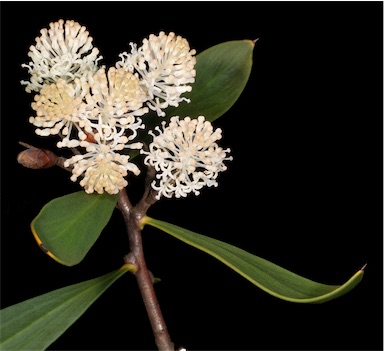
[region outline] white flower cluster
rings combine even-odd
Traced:
[[[128,184],[125,178],[130,171],[137,176],[141,171],[131,161],[126,149],[142,149],[142,142],[132,142],[138,136],[138,130],[145,128],[142,118],[151,109],[161,117],[165,116],[164,109],[170,106],[178,106],[181,101],[190,102],[182,94],[191,91],[191,85],[195,80],[195,50],[191,50],[186,39],[171,33],[160,32],[158,36],[151,34],[148,39],[144,39],[141,48],[130,42],[131,52],[120,53],[120,61],[108,69],[100,64],[99,50],[92,45],[93,40],[86,28],[73,20],[61,20],[40,31],[41,36],[36,38],[36,45],[31,45],[28,55],[32,61],[21,66],[28,69],[30,80],[20,82],[26,86],[26,91],[36,93],[32,107],[36,114],[28,119],[36,128],[36,133],[41,136],[58,135],[61,139],[56,145],[60,148],[76,148],[77,152],[63,164],[72,170],[71,180],[76,181],[81,176],[80,184],[87,193],[105,193],[116,194]],[[153,188],[158,191],[158,199],[162,195],[170,198],[174,193],[177,198],[193,191],[196,195],[204,185],[215,186],[218,172],[226,169],[222,161],[232,159],[225,154],[230,150],[223,150],[214,142],[221,138],[221,129],[213,130],[212,125],[201,116],[197,119],[173,117],[166,129],[164,121],[162,131],[157,127],[159,135],[155,137],[153,143],[149,146],[150,152],[146,152],[145,164],[154,166],[159,173],[160,184],[153,183]]]
[[[151,34],[148,39],[143,39],[143,44],[139,49],[135,43],[130,43],[131,49],[131,54],[125,52],[119,55],[121,57],[121,61],[117,63],[117,67],[122,67],[131,72],[135,72],[143,78],[140,83],[149,96],[147,104],[152,110],[156,111],[159,116],[166,116],[163,110],[169,106],[173,106],[177,107],[181,101],[190,101],[179,95],[192,90],[190,84],[194,83],[196,72],[194,68],[196,61],[195,55],[196,51],[190,49],[188,41],[172,32],[167,35],[161,31],[158,36]]]
[[[95,72],[98,68],[98,61],[103,58],[98,55],[100,51],[91,44],[93,40],[86,28],[73,20],[67,20],[65,23],[61,18],[58,22],[50,23],[49,29],[44,28],[40,31],[41,36],[36,38],[36,46],[31,45],[28,55],[32,60],[28,65],[23,63],[22,67],[27,67],[31,76],[31,81],[22,81],[21,84],[26,85],[26,92],[37,91],[42,88],[44,83],[51,82],[55,82],[61,78],[70,83],[76,78],[82,77],[84,72],[90,71]]]
[[[153,188],[158,191],[157,197],[158,199],[163,195],[170,198],[174,195],[178,198],[187,196],[188,193],[193,192],[198,195],[200,189],[204,186],[218,186],[216,179],[219,172],[227,169],[223,162],[226,160],[232,160],[232,157],[228,157],[229,149],[224,150],[217,145],[216,141],[221,139],[222,135],[222,131],[218,127],[214,132],[211,122],[205,120],[205,116],[199,116],[196,120],[186,116],[183,120],[179,120],[179,116],[171,117],[169,125],[165,128],[165,122],[162,123],[163,130],[156,126],[157,135],[150,131],[150,133],[153,137],[153,141],[149,146],[149,151],[139,151],[146,156],[143,163],[154,167],[157,172],[157,178],[159,182],[155,180],[152,184]]]

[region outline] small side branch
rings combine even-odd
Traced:
[[[152,182],[155,180],[156,172],[154,167],[148,167],[148,168],[145,181],[145,190],[143,195],[140,201],[135,205],[136,212],[138,215],[140,220],[144,215],[145,215],[150,206],[154,204],[157,200],[156,197],[158,192],[153,190],[151,186]]]

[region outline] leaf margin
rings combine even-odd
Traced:
[[[30,228],[35,239],[40,249],[50,257],[62,265],[73,266],[81,262],[95,243],[108,223],[118,200],[118,194],[114,195],[106,194],[99,194],[95,193],[91,194],[87,194],[83,189],[75,192],[58,197],[51,200],[42,207],[39,212],[34,218],[30,224]],[[108,221],[105,218],[105,225],[98,229],[98,233],[88,244],[83,253],[79,254],[79,257],[73,261],[71,261],[60,258],[58,254],[54,252],[49,241],[43,238],[45,235],[38,234],[38,230],[36,230],[36,223],[43,218],[46,213],[47,209],[49,210],[51,206],[57,205],[59,203],[72,197],[76,197],[79,196],[84,197],[84,201],[88,196],[88,200],[92,197],[94,198],[93,203],[97,201],[110,201],[111,211]],[[73,244],[76,250],[76,241]],[[74,217],[76,217],[78,213],[74,213]],[[101,197],[106,198],[100,200]],[[43,229],[48,231],[46,228]],[[47,235],[52,235],[51,233]]]
[[[340,297],[350,291],[362,280],[364,273],[365,265],[355,273],[346,281],[340,285],[330,285],[319,283],[299,275],[262,258],[252,254],[242,249],[216,239],[202,235],[169,223],[152,218],[148,216],[144,216],[141,220],[141,224],[144,228],[145,225],[150,225],[208,254],[212,256],[239,274],[265,292],[275,297],[289,302],[298,303],[315,304],[327,302],[336,298]],[[197,243],[192,239],[193,237],[208,239],[210,242],[236,249],[265,262],[274,267],[292,276],[296,276],[304,282],[312,284],[323,289],[329,289],[329,292],[321,295],[310,298],[294,298],[282,295],[268,288],[267,288],[251,277],[245,274],[234,265],[229,263],[218,254],[203,246]],[[179,230],[189,234],[184,236],[175,232]]]

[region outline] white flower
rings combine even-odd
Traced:
[[[133,134],[132,139],[137,135],[137,129],[144,127],[136,116],[141,116],[148,112],[148,107],[143,107],[143,103],[146,99],[146,94],[141,88],[139,84],[139,79],[133,74],[121,68],[119,69],[111,67],[106,75],[105,69],[101,68],[94,74],[89,74],[90,91],[85,98],[88,103],[94,106],[91,118],[98,120],[100,115],[104,123],[112,126],[116,125],[131,130]]]
[[[49,29],[44,28],[40,31],[41,36],[36,38],[36,46],[31,45],[28,55],[32,61],[21,66],[27,68],[31,76],[30,81],[21,81],[21,85],[26,85],[26,91],[28,92],[40,90],[44,83],[55,82],[62,79],[69,82],[89,71],[96,71],[98,68],[98,61],[103,58],[99,55],[99,50],[92,45],[92,38],[86,28],[73,20],[67,20],[65,23],[62,19],[57,22],[50,23]]]
[[[91,108],[82,100],[89,89],[87,82],[83,79],[76,78],[73,83],[68,83],[62,79],[58,80],[56,83],[44,84],[39,94],[35,96],[34,101],[31,105],[36,112],[36,116],[29,119],[30,122],[37,127],[36,134],[43,136],[54,135],[60,133],[69,137],[74,124],[78,130],[80,138],[84,139],[85,135],[78,126],[83,127],[88,122],[86,118],[87,110]]]
[[[227,156],[231,149],[224,150],[217,145],[216,141],[221,139],[222,135],[222,131],[218,128],[214,131],[211,123],[205,120],[205,116],[199,116],[196,120],[186,116],[183,120],[179,120],[179,116],[175,116],[170,119],[169,127],[165,127],[165,122],[162,123],[163,131],[158,127],[155,129],[160,133],[156,136],[152,131],[148,132],[153,136],[153,141],[149,146],[149,151],[139,151],[146,156],[143,162],[147,165],[153,166],[158,173],[156,176],[159,181],[158,185],[156,179],[152,184],[152,188],[158,192],[157,199],[160,199],[161,195],[168,197],[185,197],[188,193],[193,192],[198,195],[200,189],[204,186],[218,186],[216,179],[219,172],[227,169],[223,161],[233,159]]]
[[[129,156],[118,153],[125,148],[138,149],[142,148],[142,143],[136,143],[128,144],[128,139],[124,134],[124,129],[118,130],[116,126],[112,127],[102,123],[100,117],[99,124],[91,124],[95,131],[93,135],[93,142],[84,140],[79,143],[80,147],[85,147],[87,153],[80,155],[76,155],[65,161],[64,166],[67,167],[73,166],[71,180],[76,181],[78,177],[84,174],[84,176],[80,183],[87,193],[91,193],[96,192],[100,194],[106,192],[110,194],[116,194],[122,189],[129,184],[124,177],[126,177],[129,171],[137,175],[141,172],[135,164],[129,162]]]
[[[194,68],[196,61],[195,55],[197,51],[191,50],[187,40],[170,32],[167,36],[164,32],[160,32],[158,36],[151,34],[148,39],[143,39],[143,44],[138,50],[136,44],[130,43],[131,47],[131,54],[125,52],[120,55],[121,61],[116,64],[117,67],[122,67],[131,72],[136,71],[142,79],[141,82],[149,97],[148,106],[160,116],[165,116],[165,112],[161,111],[169,106],[178,106],[180,102],[184,101],[189,102],[190,100],[180,95],[186,92],[190,92],[192,88],[190,84],[194,83],[196,72]]]

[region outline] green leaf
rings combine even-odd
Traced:
[[[146,127],[144,131],[139,131],[139,140],[148,143],[153,139],[147,135],[148,130],[153,129],[163,121],[169,121],[170,117],[178,115],[181,118],[188,116],[195,118],[203,114],[208,121],[213,121],[229,110],[237,100],[243,91],[249,78],[252,67],[252,60],[255,43],[250,40],[237,40],[221,43],[211,47],[196,55],[196,77],[195,81],[192,85],[192,91],[183,95],[185,97],[191,100],[191,103],[183,102],[177,107],[168,107],[165,111],[167,116],[160,118],[155,112],[151,111],[142,118]],[[138,153],[137,149],[129,152],[132,158],[136,157]]]
[[[184,95],[186,98],[191,99],[191,103],[182,103],[176,108],[170,108],[166,110],[167,116],[177,115],[181,117],[189,116],[193,118],[204,115],[208,121],[212,121],[224,114],[238,99],[245,87],[251,72],[253,51],[255,44],[252,40],[237,40],[221,43],[211,47],[197,55],[197,59],[195,67],[196,71],[196,78],[195,82],[192,86],[192,91]]]
[[[64,265],[71,266],[77,264],[82,260],[93,245],[108,222],[116,205],[118,195],[101,194],[87,194],[83,191],[79,191],[53,200],[46,204],[32,222],[31,227],[34,236],[38,244],[43,251],[58,262]]]
[[[127,264],[115,271],[94,279],[72,285],[32,298],[0,310],[0,350],[15,351],[26,350],[30,351],[39,350],[44,350],[69,328],[90,306],[109,286],[127,271],[135,268]]]
[[[228,266],[235,271],[266,292],[276,297],[287,301],[299,303],[322,303],[334,299],[343,295],[355,287],[361,280],[364,273],[363,268],[356,273],[347,281],[341,285],[328,285],[316,282],[300,276],[277,265],[234,246],[223,242],[185,229],[171,224],[148,217],[142,219],[142,225],[148,224],[161,230],[190,245],[209,254]]]

